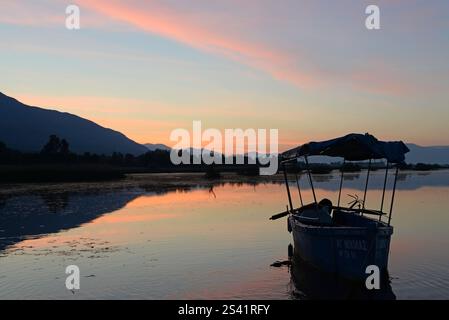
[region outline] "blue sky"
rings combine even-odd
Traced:
[[[65,28],[65,7],[73,2],[52,0],[36,1],[2,1],[0,15],[0,91],[30,104],[74,113],[120,131],[138,142],[168,143],[169,132],[176,128],[190,128],[193,120],[203,120],[203,127],[228,128],[278,128],[282,146],[287,147],[311,140],[325,139],[351,132],[369,132],[383,139],[400,139],[426,145],[449,144],[449,65],[449,1],[326,1],[212,0],[118,1],[84,0],[74,1],[81,9],[81,30],[71,31]],[[380,7],[381,30],[365,29],[365,7],[375,3]]]

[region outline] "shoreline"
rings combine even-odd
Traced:
[[[254,185],[267,183],[284,184],[284,178],[282,173],[268,176],[246,176],[231,172],[221,173],[221,177],[216,179],[207,179],[204,173],[196,172],[183,172],[181,173],[135,173],[125,174],[123,179],[99,181],[69,182],[52,182],[6,183],[1,184],[0,192],[0,196],[9,196],[17,194],[26,194],[69,191],[74,192],[84,192],[100,190],[107,190],[111,191],[121,189],[143,189],[147,191],[157,191],[188,190],[194,188],[208,188],[225,184],[254,184]],[[444,170],[430,171],[415,171],[411,170],[401,171],[402,174],[411,175],[426,175],[438,172],[447,173],[449,169]],[[335,171],[325,174],[311,174],[316,180],[320,180],[340,175],[340,171]],[[365,170],[358,172],[346,172],[344,176],[349,178],[359,176],[364,174]],[[383,175],[383,172],[378,171],[378,175]],[[291,183],[293,178],[290,176]]]

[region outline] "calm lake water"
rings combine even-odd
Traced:
[[[0,299],[7,299],[280,299],[348,297],[322,283],[326,277],[307,269],[296,268],[294,277],[288,267],[272,267],[273,262],[287,260],[287,246],[292,242],[285,219],[269,221],[271,215],[285,210],[287,200],[283,184],[231,184],[217,185],[212,188],[196,188],[186,191],[155,192],[133,187],[88,191],[73,190],[69,187],[51,193],[35,191],[0,198]],[[449,299],[449,171],[425,173],[400,173],[392,223],[395,229],[392,238],[389,268],[391,280],[388,297],[400,299]],[[314,176],[317,197],[327,197],[336,203],[339,178],[339,174]],[[365,173],[348,174],[344,182],[343,199],[344,205],[351,200],[347,194],[363,195]],[[366,207],[379,208],[383,171],[373,173]],[[73,293],[65,288],[65,267],[76,264],[81,270],[81,289]],[[310,201],[312,197],[303,177],[304,197]],[[295,188],[294,201],[299,202]]]

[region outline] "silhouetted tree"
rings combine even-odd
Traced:
[[[172,164],[170,158],[170,151],[160,150],[159,149],[154,151],[150,151],[138,157],[138,160],[141,165],[147,167],[168,167],[172,166]]]
[[[58,136],[54,135],[49,136],[49,140],[46,144],[41,151],[41,154],[45,155],[56,156],[54,155],[63,156],[63,158],[67,158],[68,155],[70,155],[69,144],[67,140],[63,139],[61,140]]]
[[[59,152],[64,155],[68,155],[70,153],[69,148],[69,143],[64,139],[62,139],[60,144],[60,148]]]
[[[7,150],[6,145],[5,143],[4,145],[4,143],[0,141],[0,153],[3,153]]]
[[[55,135],[51,135],[49,138],[49,140],[45,146],[43,148],[41,152],[43,154],[50,155],[54,155],[59,153],[61,146],[61,142],[59,138]]]
[[[114,165],[122,165],[123,163],[123,154],[118,152],[114,152],[112,155],[111,159],[111,163]]]
[[[215,165],[213,164],[209,165],[207,165],[206,168],[205,177],[208,179],[220,179],[221,177],[221,176],[220,172],[215,169]]]

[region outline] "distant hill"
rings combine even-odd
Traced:
[[[150,151],[160,150],[169,151],[171,150],[171,148],[164,144],[155,144],[147,143],[143,145]]]
[[[449,146],[421,146],[414,144],[410,143],[406,145],[410,148],[410,152],[406,154],[406,163],[419,163],[442,164],[449,164]]]
[[[91,121],[72,114],[30,106],[24,104],[12,98],[5,95],[0,92],[0,141],[6,144],[8,148],[26,152],[37,152],[41,150],[44,145],[48,140],[49,136],[53,134],[65,139],[69,142],[71,151],[77,153],[83,153],[87,152],[101,154],[111,154],[114,152],[129,153],[135,155],[139,155],[148,151],[147,148],[135,142],[119,132],[101,126]]]
[[[449,164],[449,146],[421,146],[411,143],[406,144],[410,148],[410,152],[406,154],[406,163],[412,164],[421,163],[436,164],[445,165]],[[338,162],[342,162],[342,158],[337,158],[322,156],[315,156],[310,158],[310,162],[315,163],[326,163],[328,164]],[[171,148],[163,144],[151,144],[149,143],[144,145],[149,149],[147,150],[153,151],[158,149],[163,150],[171,150]],[[193,153],[193,148],[188,149],[184,149],[189,153]],[[254,157],[256,156],[253,154],[245,154],[249,156]]]

